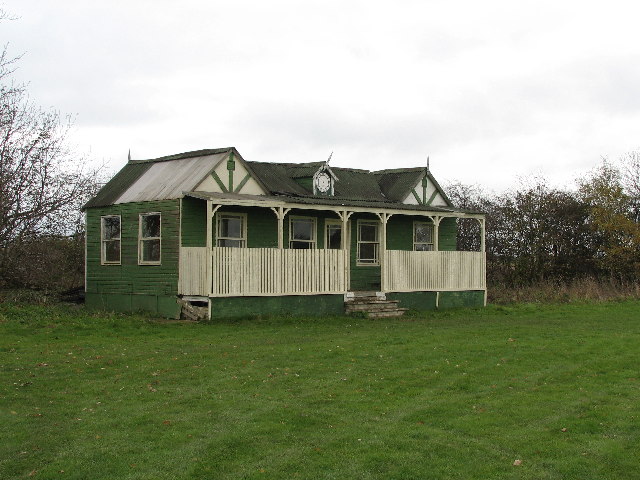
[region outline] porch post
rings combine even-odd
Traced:
[[[386,256],[386,247],[387,229],[387,225],[388,219],[392,216],[386,213],[382,213],[380,214],[376,214],[379,218],[381,222],[382,230],[380,245],[380,255],[379,255],[381,271],[381,292],[386,292],[386,284],[385,280],[386,270],[385,262]]]
[[[486,251],[485,240],[485,234],[486,236],[485,227],[485,221],[487,221],[483,218],[478,218],[478,220],[480,224],[480,249],[481,253]]]
[[[283,222],[285,215],[292,209],[288,208],[286,209],[281,206],[279,207],[270,207],[276,216],[278,224],[278,249],[283,249],[283,239],[284,233]]]
[[[212,223],[213,219],[212,202],[211,200],[207,200],[206,209],[206,237],[207,259],[206,277],[208,280],[209,290],[210,296],[213,291],[213,276],[212,253]]]
[[[439,225],[443,217],[437,216],[437,215],[433,217],[432,218],[434,225],[434,251],[439,251]]]
[[[278,225],[278,249],[283,249],[283,222],[284,218],[283,207],[278,207],[277,217]]]
[[[345,292],[349,290],[350,276],[350,262],[349,253],[350,245],[348,233],[347,229],[348,227],[348,221],[353,212],[349,212],[346,210],[341,211],[336,211],[342,223],[341,232],[341,246],[343,254],[344,264],[344,286]]]
[[[479,218],[478,220],[480,224],[480,250],[483,254],[483,261],[485,270],[484,287],[484,306],[486,307],[488,298],[487,294],[486,275],[486,244],[485,240],[486,230],[486,218]]]

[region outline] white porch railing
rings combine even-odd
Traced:
[[[345,254],[344,250],[318,249],[301,250],[293,249],[213,247],[212,272],[212,292],[214,296],[243,296],[315,294],[342,293],[346,291],[346,281]]]
[[[384,266],[383,270],[385,291],[405,292],[412,291],[445,291],[468,290],[486,290],[485,252],[447,251],[409,251],[387,250],[384,255]]]
[[[206,247],[182,247],[180,251],[179,292],[184,295],[215,296],[254,296],[344,293],[348,288],[348,264],[343,250],[326,250],[322,249],[300,250],[290,249],[213,247],[212,252],[212,276],[207,273],[208,256]],[[442,251],[427,252],[388,250],[384,252],[384,290],[390,292],[478,290],[486,290],[485,271],[485,254],[481,252]]]
[[[179,293],[184,295],[207,296],[210,294],[210,282],[207,271],[208,265],[208,249],[205,247],[180,247],[179,272],[179,284],[178,289]]]

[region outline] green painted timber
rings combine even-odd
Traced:
[[[220,178],[215,171],[212,171],[211,174],[212,178],[213,178],[224,193],[228,193],[228,189]]]
[[[436,309],[436,302],[437,292],[389,292],[385,294],[387,300],[399,300],[399,306],[403,308],[408,308],[412,310],[424,311],[425,310],[432,310]]]
[[[313,178],[311,177],[302,177],[298,178],[295,178],[294,181],[304,188],[310,192],[313,192]]]
[[[442,219],[439,225],[438,245],[438,249],[442,251],[455,251],[457,247],[457,227],[456,218],[451,217],[447,217]]]
[[[290,222],[291,216],[304,217],[316,218],[316,247],[320,249],[325,248],[325,230],[326,220],[340,221],[336,213],[310,210],[302,210],[292,209],[285,217],[283,224],[283,244],[284,248],[289,248]]]
[[[246,174],[245,176],[238,185],[234,188],[233,192],[235,193],[239,193],[247,182],[252,178],[251,174]]]
[[[423,204],[423,202],[420,198],[414,188],[413,190],[412,188],[411,192],[418,203],[419,204]]]
[[[269,209],[254,207],[244,207],[222,206],[217,213],[242,213],[247,215],[247,248],[275,248],[278,246],[277,237],[278,228],[277,227],[277,219],[274,213]],[[217,234],[216,223],[214,218],[213,229],[213,245],[216,245]],[[206,212],[205,214],[205,224],[206,222]]]
[[[431,221],[428,217],[416,216],[395,215],[389,219],[387,225],[387,250],[413,250],[413,225],[415,221],[431,223]]]
[[[350,280],[349,291],[379,291],[381,286],[381,269],[380,265],[357,265],[357,241],[358,233],[357,228],[358,220],[370,220],[379,222],[379,218],[373,214],[353,214],[350,218],[351,225],[350,246]],[[379,233],[382,234],[382,229],[380,225]]]
[[[166,316],[174,317],[178,312],[178,307],[175,301],[178,279],[179,200],[165,200],[149,202],[139,202],[86,209],[87,223],[87,278],[86,282],[87,302],[89,306],[103,306],[111,310],[126,311],[151,308],[151,310]],[[150,212],[161,212],[161,265],[138,265],[138,240],[139,214]],[[105,215],[121,215],[121,263],[117,265],[101,265],[101,218]],[[155,300],[147,298],[143,299],[137,296],[153,297]]]
[[[484,306],[484,291],[458,291],[454,292],[440,292],[439,305],[440,309],[467,307],[480,307]]]
[[[439,292],[439,299],[437,299],[438,292],[387,292],[386,295],[387,300],[398,300],[400,307],[421,311],[427,310],[456,308],[467,307],[480,307],[484,306],[484,291],[475,291]]]
[[[253,317],[261,315],[308,315],[312,316],[327,315],[342,315],[344,311],[344,295],[309,295],[307,296],[275,296],[253,297],[220,297],[211,299],[212,304],[211,308],[213,320],[222,319]]]
[[[438,194],[439,193],[438,190],[435,190],[430,197],[425,203],[427,206],[431,205],[431,204],[435,198]],[[426,188],[424,195],[426,199]]]
[[[181,236],[182,246],[187,247],[206,247],[206,201],[185,196],[182,200],[182,207]]]
[[[122,312],[143,311],[157,313],[164,317],[173,318],[179,318],[180,314],[180,308],[177,302],[176,296],[166,296],[133,294],[87,293],[86,292],[85,304],[89,309]]]

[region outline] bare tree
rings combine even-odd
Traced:
[[[71,124],[70,119],[53,110],[44,110],[30,101],[25,85],[12,82],[12,75],[19,57],[9,57],[6,45],[0,56],[0,283],[11,283],[11,258],[17,257],[19,251],[36,238],[41,239],[45,236],[62,236],[76,233],[82,229],[79,212],[82,204],[95,190],[97,172],[85,168],[85,159],[76,155],[69,147],[67,138]],[[0,9],[0,19],[7,17],[6,13]]]

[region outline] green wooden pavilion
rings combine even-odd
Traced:
[[[174,318],[197,311],[200,317],[219,318],[278,313],[313,314],[340,314],[346,311],[377,311],[379,316],[402,314],[403,308],[420,309],[485,305],[486,297],[484,237],[484,215],[455,208],[426,167],[374,171],[333,167],[326,162],[298,163],[273,163],[245,161],[235,148],[197,150],[150,160],[130,160],[85,206],[87,231],[86,250],[86,303],[92,308],[126,311],[146,310]],[[480,251],[456,251],[457,221],[463,218],[474,218],[480,223]]]

